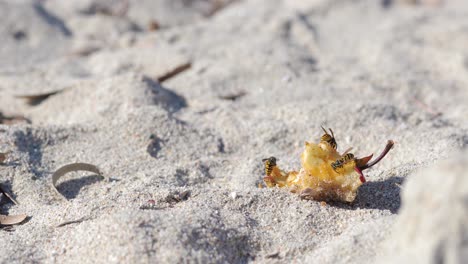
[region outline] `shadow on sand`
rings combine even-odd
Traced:
[[[330,203],[331,205],[342,208],[352,210],[358,209],[360,208],[365,209],[369,209],[388,210],[392,213],[397,213],[401,205],[401,200],[400,195],[401,187],[400,187],[404,179],[405,178],[396,176],[382,181],[369,181],[365,183],[359,188],[358,195],[354,203],[350,204]]]
[[[89,175],[91,176],[87,176],[81,177],[77,179],[68,180],[59,184],[56,189],[68,199],[73,199],[77,197],[83,187],[93,184],[99,181],[103,180],[103,177],[98,175]]]

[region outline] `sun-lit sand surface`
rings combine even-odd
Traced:
[[[464,0],[444,1],[310,0],[306,1],[254,0],[223,1],[139,0],[122,1],[0,0],[0,152],[9,152],[4,164],[0,165],[0,182],[20,203],[16,206],[3,196],[0,202],[0,214],[26,214],[30,216],[23,224],[0,228],[0,262],[5,263],[323,263],[464,263],[468,258],[467,151],[468,137],[468,2]],[[352,146],[354,155],[378,154],[389,139],[395,140],[394,149],[376,166],[365,172],[367,182],[360,186],[356,200],[351,204],[304,200],[286,189],[257,187],[264,177],[262,159],[275,155],[282,170],[298,170],[305,141],[317,142],[322,134],[321,125],[333,128],[340,153]],[[62,166],[74,162],[90,163],[99,167],[105,179],[91,172],[70,172],[59,180],[58,189],[67,199],[59,198],[52,188],[52,173]]]

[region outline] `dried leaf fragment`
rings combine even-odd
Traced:
[[[157,20],[152,20],[150,21],[149,22],[147,27],[148,29],[148,31],[156,31],[160,29],[161,27]]]
[[[166,202],[172,204],[178,203],[186,200],[190,197],[191,193],[189,190],[186,190],[180,193],[172,194],[171,194],[166,197]]]
[[[223,95],[220,95],[219,98],[225,100],[235,101],[240,98],[246,95],[246,92],[244,91],[239,91],[241,92],[227,94]]]
[[[59,194],[61,197],[66,199],[66,197],[64,196],[58,191],[57,186],[57,182],[59,178],[70,172],[75,171],[87,171],[95,173],[98,175],[103,176],[103,175],[97,166],[91,164],[85,163],[72,163],[63,166],[56,170],[52,176],[52,182],[53,188],[57,194]]]
[[[22,116],[18,115],[10,116],[5,116],[1,111],[0,114],[0,124],[12,125],[13,124],[23,122],[30,123],[32,122],[28,119]]]
[[[22,95],[18,95],[14,96],[17,98],[24,99],[25,100],[27,104],[32,105],[32,106],[40,104],[43,101],[49,97],[56,94],[60,92],[61,91],[49,91],[51,92],[37,93],[39,94]]]
[[[19,224],[24,221],[27,217],[27,215],[26,214],[22,214],[20,215],[0,215],[0,225],[14,225]]]

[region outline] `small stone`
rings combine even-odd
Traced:
[[[237,193],[235,192],[231,192],[230,195],[230,196],[234,201],[237,197]]]

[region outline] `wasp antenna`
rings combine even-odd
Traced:
[[[353,147],[349,147],[351,148],[346,149],[344,153],[341,155],[343,156],[353,149]]]
[[[325,127],[321,126],[322,130],[326,133],[324,134],[328,134],[328,132],[323,128]]]
[[[333,138],[334,138],[334,134],[332,129],[330,127],[329,129],[330,131]]]

